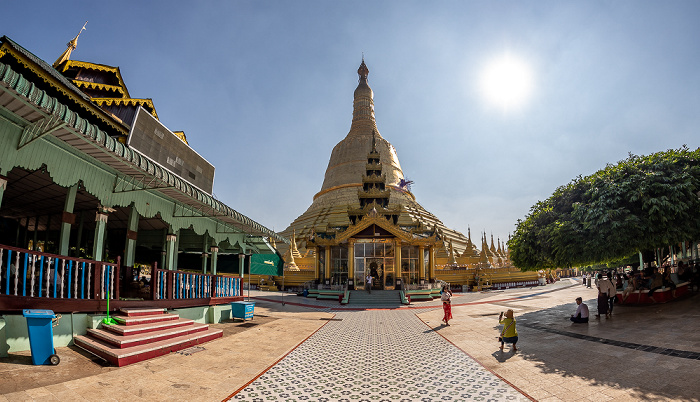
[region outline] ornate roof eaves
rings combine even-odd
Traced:
[[[376,225],[388,231],[388,232],[404,241],[409,242],[414,240],[412,235],[402,230],[394,225],[382,216],[377,216],[373,217],[366,214],[360,221],[354,225],[349,226],[347,230],[342,233],[341,235],[336,237],[337,242],[345,241],[346,240],[372,225]]]
[[[94,89],[104,91],[109,91],[117,93],[122,97],[120,98],[125,98],[126,96],[123,88],[119,86],[92,82],[84,81],[73,79],[72,82],[79,88],[83,88]]]
[[[104,72],[111,73],[115,75],[119,83],[119,85],[123,90],[127,98],[131,98],[130,97],[128,90],[123,80],[119,67],[110,66],[96,63],[80,61],[76,60],[68,60],[63,63],[56,68],[62,73],[68,70],[68,68],[73,67],[78,67]]]
[[[105,105],[110,106],[114,105],[119,106],[142,106],[158,119],[158,116],[154,106],[152,100],[147,98],[146,99],[126,98],[94,98],[92,99],[97,105],[101,106]]]
[[[65,96],[73,99],[86,110],[117,131],[122,135],[126,136],[129,130],[126,125],[114,119],[103,110],[96,105],[90,102],[90,98],[68,80],[66,79],[65,83],[48,73],[46,69],[37,64],[15,48],[13,42],[5,42],[0,45],[0,58],[9,55],[24,67],[28,69],[43,81]]]

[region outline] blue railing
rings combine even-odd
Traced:
[[[174,299],[176,300],[210,298],[225,297],[235,297],[241,295],[240,278],[221,275],[216,275],[178,271],[163,270],[154,268],[151,281],[154,287],[153,300],[160,300]]]
[[[0,294],[14,296],[65,299],[106,299],[108,294],[112,300],[118,296],[118,280],[117,276],[119,261],[115,263],[102,262],[56,255],[2,245],[0,245]]]

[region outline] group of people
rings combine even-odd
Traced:
[[[505,342],[506,343],[512,344],[511,352],[516,352],[517,350],[516,344],[518,340],[518,336],[514,316],[513,310],[510,309],[505,312],[501,312],[499,318],[499,324],[503,325],[501,333],[499,337],[500,346],[500,350],[503,351]],[[441,299],[444,313],[442,321],[445,326],[450,326],[449,322],[452,318],[451,305],[452,293],[448,285],[444,285],[441,291]]]
[[[682,261],[678,261],[676,272],[673,272],[672,265],[665,265],[660,268],[654,267],[648,267],[641,270],[634,266],[631,271],[625,272],[621,272],[613,271],[606,274],[606,278],[602,278],[602,274],[598,273],[589,274],[582,276],[582,282],[583,286],[590,288],[594,285],[599,289],[599,299],[602,297],[600,293],[606,293],[600,291],[600,279],[607,280],[617,290],[622,291],[622,301],[626,300],[629,295],[635,291],[646,291],[649,298],[654,301],[653,293],[660,289],[667,288],[674,292],[678,284],[686,282],[690,283],[691,288],[697,289],[700,285],[700,264],[691,263],[687,264]],[[608,313],[612,313],[612,300],[609,296],[608,307]],[[610,286],[606,283],[602,285],[607,288]]]
[[[588,288],[591,288],[591,280],[593,275],[595,287],[598,289],[597,304],[598,302],[596,319],[603,315],[607,318],[611,317],[617,293],[617,284],[622,278],[618,275],[616,282],[613,278],[612,272],[608,272],[604,277],[602,273],[587,274],[582,277],[582,284]],[[571,316],[571,321],[578,323],[588,322],[588,308],[586,304],[582,302],[582,298],[578,297],[576,301],[579,306],[575,314]]]

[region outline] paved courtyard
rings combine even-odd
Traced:
[[[592,320],[589,324],[571,324],[567,318],[575,309],[574,297],[582,296],[594,313],[596,289],[585,289],[574,280],[567,279],[545,287],[455,295],[452,326],[443,326],[440,301],[417,303],[407,308],[381,309],[353,309],[331,301],[319,301],[278,293],[251,292],[259,318],[234,331],[231,323],[216,324],[231,334],[191,354],[175,353],[122,368],[104,367],[69,348],[58,348],[63,362],[58,366],[33,366],[0,360],[0,378],[16,378],[12,383],[0,379],[0,400],[187,400],[216,401],[220,400],[391,401],[467,400],[612,401],[700,401],[700,313],[696,307],[700,296],[658,306],[616,306],[611,319]],[[517,353],[498,350],[498,312],[513,308],[520,340]],[[52,376],[60,377],[58,370],[71,370],[71,365],[84,367],[79,375],[50,382]],[[29,381],[21,382],[21,378],[36,378],[36,387]]]
[[[519,400],[522,395],[430,328],[411,311],[374,310],[368,311],[339,312],[335,318],[271,369],[234,396],[234,399],[249,401],[300,401],[305,400],[328,401],[370,401]]]

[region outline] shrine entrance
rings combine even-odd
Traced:
[[[396,274],[395,275],[394,246],[393,239],[357,239],[354,247],[355,255],[355,289],[364,289],[367,274],[371,275],[373,279],[372,290],[394,290]]]

